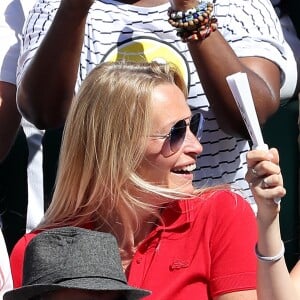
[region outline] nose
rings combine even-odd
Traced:
[[[191,131],[189,127],[188,128],[186,134],[186,136],[184,142],[185,151],[190,152],[192,152],[198,155],[202,153],[203,149],[203,147],[199,140]]]

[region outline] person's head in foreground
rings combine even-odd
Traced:
[[[122,267],[118,246],[116,240],[113,235],[109,234],[75,227],[62,227],[55,229],[47,230],[39,234],[31,241],[26,250],[24,262],[23,277],[23,287],[7,292],[4,296],[3,300],[64,300],[68,299],[77,300],[138,300],[150,293],[144,290],[134,288],[128,285]]]
[[[66,123],[56,187],[52,203],[46,214],[43,226],[60,226],[69,222],[79,226],[92,222],[95,229],[103,231],[113,231],[118,240],[120,247],[132,238],[132,234],[142,226],[149,215],[159,215],[161,207],[174,199],[192,196],[194,192],[192,171],[196,168],[196,157],[203,151],[198,139],[203,126],[203,116],[198,113],[193,115],[186,101],[187,94],[186,85],[177,69],[170,64],[122,62],[101,64],[92,71],[83,83],[76,99],[73,103]]]

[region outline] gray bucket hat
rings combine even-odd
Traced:
[[[118,245],[114,236],[110,234],[76,227],[63,227],[44,231],[31,240],[26,249],[24,262],[23,283],[22,287],[9,291],[4,295],[3,300],[26,300],[44,293],[65,288],[80,289],[95,291],[123,291],[127,298],[131,300],[136,300],[141,298],[150,294],[150,292],[145,290],[134,288],[128,285],[124,274],[122,268]]]

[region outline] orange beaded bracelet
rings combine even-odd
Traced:
[[[183,30],[177,31],[177,36],[179,36],[181,38],[182,42],[186,42],[201,41],[207,38],[213,32],[217,29],[217,24],[216,22],[212,23],[209,22],[205,27],[201,27],[196,30],[189,31],[187,30]]]

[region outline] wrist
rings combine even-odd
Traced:
[[[267,255],[263,254],[260,252],[258,244],[256,242],[255,249],[255,253],[258,260],[265,262],[273,263],[278,261],[284,257],[285,249],[283,241],[281,239],[281,246],[280,250],[277,250],[275,255]]]
[[[175,1],[170,1],[170,5],[173,10],[180,11],[185,11],[198,6],[199,2],[200,1],[196,1],[182,2],[178,3]]]
[[[267,214],[263,214],[259,211],[258,211],[256,216],[257,224],[260,233],[261,232],[269,232],[276,233],[277,231],[280,232],[279,216],[278,214],[274,215]]]
[[[280,206],[274,204],[273,201],[270,201],[270,203],[261,203],[257,205],[257,220],[261,222],[262,223],[268,223],[276,221],[276,219],[279,220]]]
[[[71,14],[77,17],[86,17],[88,13],[90,8],[94,2],[94,0],[90,1],[63,1],[65,0],[61,1],[59,8],[59,10],[64,12],[66,14]]]
[[[207,38],[211,33],[217,29],[217,20],[213,14],[214,7],[213,3],[205,0],[197,2],[196,6],[185,10],[176,10],[171,6],[168,10],[168,21],[171,26],[174,27],[177,32],[177,36],[179,36],[183,42],[188,42],[201,41]]]

